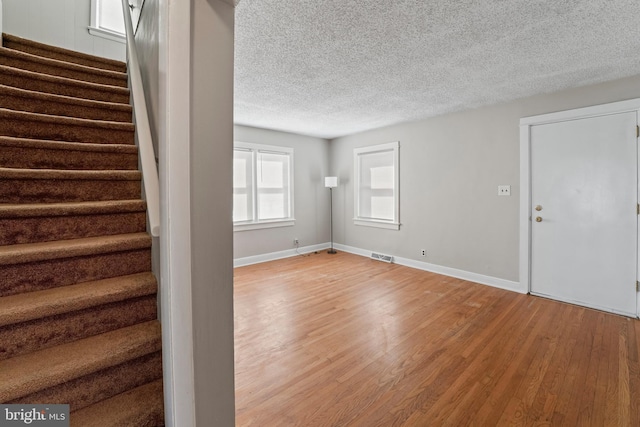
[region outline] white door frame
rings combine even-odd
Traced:
[[[531,127],[535,125],[549,124],[564,121],[628,112],[640,113],[640,98],[594,106],[521,118],[520,123],[520,242],[519,270],[521,291],[531,292],[531,169]],[[640,294],[636,293],[637,316],[640,317]],[[640,265],[640,258],[637,264]],[[638,253],[640,257],[640,247]],[[638,239],[640,243],[640,235]]]

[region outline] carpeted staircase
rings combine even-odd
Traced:
[[[0,54],[0,403],[70,403],[72,426],[163,426],[161,335],[157,315],[156,280],[151,271],[151,238],[146,232],[146,204],[141,198],[141,177],[138,166],[125,64],[32,42],[5,34]]]

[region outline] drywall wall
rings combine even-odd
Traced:
[[[334,206],[334,237],[336,242],[352,247],[366,249],[446,267],[517,282],[519,263],[519,121],[521,117],[640,97],[640,76],[607,83],[528,98],[509,103],[450,114],[415,122],[392,126],[331,140],[330,158],[331,172],[339,176],[342,183],[335,193]],[[353,225],[354,190],[352,185],[353,148],[393,141],[400,141],[400,230],[396,231]],[[497,185],[511,185],[511,196],[497,196]],[[420,255],[421,249],[426,249],[426,258]]]
[[[191,254],[191,281],[193,316],[196,426],[233,426],[235,421],[233,330],[233,256],[232,191],[233,123],[234,7],[221,0],[193,0],[191,14],[191,134],[190,138]]]
[[[122,43],[89,34],[88,29],[90,22],[91,4],[90,0],[3,0],[3,31],[8,34],[81,52],[123,61],[126,59],[126,45]]]
[[[324,177],[328,174],[329,142],[323,139],[282,132],[235,125],[234,141],[294,148],[294,208],[295,226],[241,231],[234,232],[234,259],[293,249],[293,239],[297,238],[301,247],[329,242],[329,192],[324,186]]]
[[[159,38],[160,34],[159,23],[159,0],[148,0],[143,3],[142,10],[134,8],[140,16],[135,36],[135,42],[140,64],[143,81],[145,95],[151,130],[156,156],[158,156],[158,132],[159,112],[158,108],[159,102]]]

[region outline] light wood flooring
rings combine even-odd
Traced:
[[[472,426],[640,426],[640,321],[464,281],[344,253],[332,255],[321,253],[235,269],[236,424],[240,426]]]

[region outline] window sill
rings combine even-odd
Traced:
[[[125,44],[126,40],[125,36],[119,33],[111,31],[96,27],[89,26],[88,29],[91,35],[103,38]]]
[[[295,219],[289,219],[285,220],[281,220],[267,221],[254,223],[234,224],[234,232],[247,231],[252,230],[272,228],[294,226],[295,224]]]
[[[363,219],[354,218],[354,224],[360,226],[364,226],[378,228],[395,230],[399,230],[401,224],[393,222],[377,220]]]

